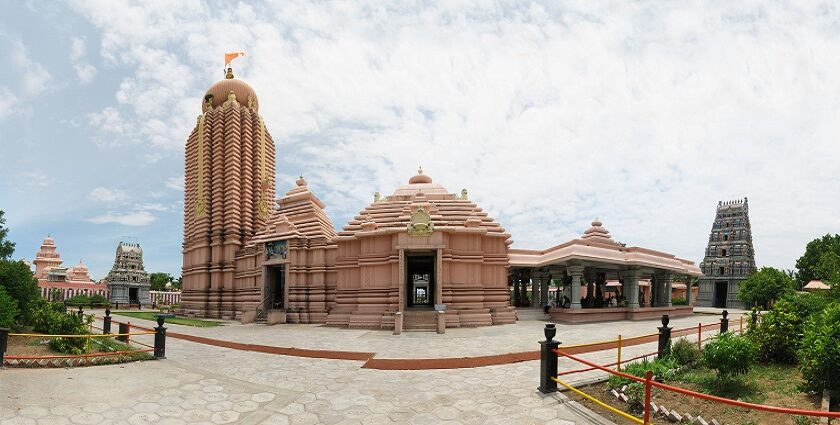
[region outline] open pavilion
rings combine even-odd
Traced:
[[[539,303],[540,307],[551,306],[548,311],[552,320],[563,322],[590,322],[628,319],[633,320],[649,319],[665,314],[673,316],[684,316],[692,314],[691,293],[684,284],[677,290],[684,290],[688,305],[672,306],[672,294],[675,288],[674,276],[702,276],[701,271],[693,262],[662,252],[640,247],[628,247],[614,240],[599,220],[595,220],[590,227],[580,238],[543,250],[509,249],[509,284],[512,288],[512,304],[519,306]],[[607,303],[608,292],[624,301],[620,303]],[[558,285],[554,300],[550,298],[552,280]],[[533,297],[533,303],[527,300],[528,285]],[[564,296],[567,300],[564,306]]]

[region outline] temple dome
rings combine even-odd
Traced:
[[[603,223],[596,218],[595,220],[591,222],[591,227],[585,231],[581,238],[582,240],[586,240],[588,242],[598,242],[603,243],[614,244],[618,245],[619,243],[613,240],[608,230],[603,227]]]
[[[434,194],[437,195],[445,195],[450,193],[441,185],[434,183],[431,177],[423,173],[422,167],[418,172],[418,173],[410,178],[408,184],[400,185],[393,194],[395,196],[411,196],[421,192],[426,195]]]
[[[258,101],[256,93],[251,86],[242,80],[233,78],[232,72],[228,74],[229,78],[222,79],[213,84],[206,92],[203,98],[203,105],[207,100],[208,96],[213,96],[210,101],[214,109],[220,106],[228,99],[229,92],[233,91],[238,102],[242,105],[249,105],[249,96],[252,100],[254,110],[258,111]]]

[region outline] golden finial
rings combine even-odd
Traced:
[[[233,72],[231,67],[228,67],[226,71],[225,79],[233,79],[234,77]]]

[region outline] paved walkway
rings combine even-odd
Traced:
[[[310,358],[237,350],[171,338],[167,339],[167,360],[73,369],[45,370],[6,369],[0,372],[0,423],[157,424],[214,423],[273,424],[433,424],[606,424],[610,423],[560,394],[545,397],[536,392],[539,361],[531,361],[469,369],[402,371],[364,369],[364,361]],[[383,331],[357,331],[305,325],[274,326],[234,325],[218,328],[193,328],[171,324],[170,331],[289,346],[300,340],[300,347],[317,349],[334,347],[351,351],[366,351],[393,358],[427,357],[442,354],[447,357],[504,351],[492,345],[505,340],[509,350],[532,350],[542,335],[543,322],[527,323],[493,328],[448,330],[446,335],[411,333],[397,338]],[[618,330],[632,335],[648,331],[656,322],[617,322],[604,325],[561,326],[558,335],[565,344],[613,338]],[[601,364],[614,361],[615,349],[583,355]],[[625,348],[624,358],[656,350],[653,343]],[[599,371],[568,376],[568,382],[579,383],[602,376]],[[712,322],[711,316],[684,319],[683,325]],[[580,367],[570,360],[560,359],[560,370]],[[151,344],[151,337],[137,337]]]

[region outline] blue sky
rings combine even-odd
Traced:
[[[370,202],[374,191],[389,193],[419,166],[454,193],[463,188],[513,235],[515,248],[544,248],[579,236],[597,216],[619,241],[701,261],[717,202],[748,195],[758,264],[791,269],[809,239],[840,230],[840,142],[840,55],[840,12],[833,2],[791,2],[771,7],[761,2],[439,2],[429,3],[177,2],[5,2],[0,17],[0,47],[8,58],[0,73],[0,204],[17,247],[15,257],[32,258],[45,234],[53,235],[66,262],[86,261],[96,279],[108,273],[118,240],[129,236],[144,246],[147,270],[178,273],[181,265],[183,144],[199,113],[202,94],[221,74],[223,52],[245,50],[249,55],[235,62],[236,73],[255,88],[267,126],[277,142],[277,192],[285,193],[303,172],[338,228]]]

